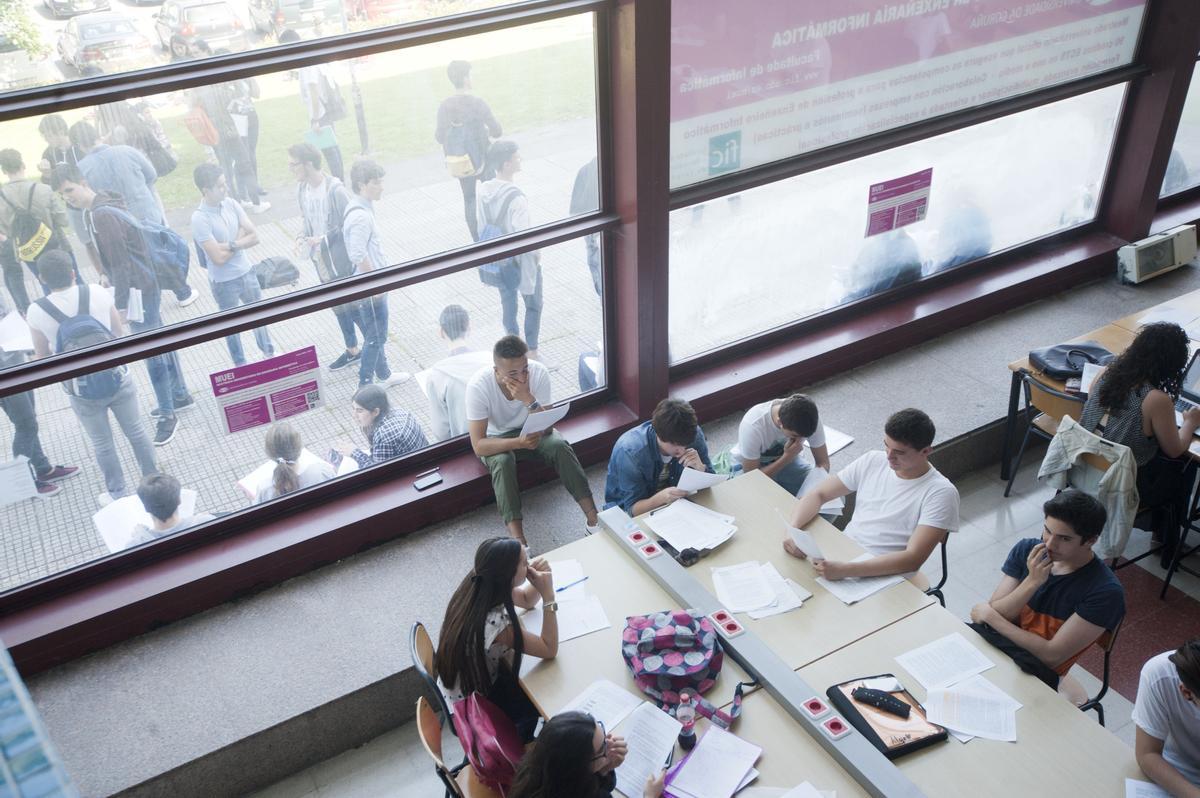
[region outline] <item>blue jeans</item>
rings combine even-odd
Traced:
[[[794,496],[798,495],[806,478],[813,466],[807,462],[797,458],[779,470],[773,477],[774,481]],[[764,453],[760,460],[760,468],[774,462],[777,458]],[[744,472],[741,463],[736,463],[731,472],[735,476]]]
[[[244,276],[223,282],[210,282],[211,290],[220,310],[228,310],[240,304],[250,304],[261,300],[262,292],[252,268]],[[260,327],[252,331],[258,348],[265,357],[274,356],[274,348],[266,327]],[[235,333],[225,339],[235,365],[243,365],[246,361],[239,334]]]
[[[132,448],[143,477],[157,471],[152,440],[139,414],[136,388],[130,375],[126,372],[116,393],[108,400],[88,399],[72,395],[68,398],[72,408],[90,440],[95,458],[102,472],[107,492],[115,499],[127,494],[125,478],[112,433],[109,417],[110,410]]]
[[[353,349],[358,347],[358,338],[356,332],[357,312],[353,304],[335,306],[331,308],[337,320],[344,342],[346,349]]]
[[[357,321],[363,333],[363,342],[359,372],[360,384],[372,381],[373,376],[383,380],[391,376],[391,371],[387,363],[384,348],[388,332],[388,310],[386,294],[359,301],[357,312]]]
[[[148,358],[145,362],[159,411],[166,416],[174,416],[175,401],[185,401],[189,395],[176,351]],[[131,330],[136,333],[158,328],[162,326],[161,311],[161,293],[157,290],[143,293],[144,320],[140,322],[130,322]]]
[[[538,346],[540,320],[543,304],[543,282],[541,266],[539,265],[533,294],[521,295],[525,306],[524,327],[524,339],[529,349],[536,350]],[[498,287],[501,296],[503,325],[508,335],[521,335],[517,322],[517,304],[518,288]]]
[[[28,458],[36,475],[45,474],[53,468],[41,445],[33,392],[29,391],[0,398],[0,407],[13,425],[12,451],[14,456],[24,455]]]

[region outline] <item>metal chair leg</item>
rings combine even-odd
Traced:
[[[1005,498],[1009,497],[1013,483],[1019,470],[1021,462],[1031,434],[1032,428],[1032,422],[1030,422],[1023,438],[1016,457],[1013,463],[1010,467],[1010,475],[1003,495]]]

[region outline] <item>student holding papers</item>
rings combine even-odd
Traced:
[[[794,496],[798,495],[813,465],[802,459],[805,440],[809,443],[816,466],[829,472],[830,466],[824,428],[819,419],[816,405],[810,397],[797,393],[782,399],[778,399],[753,406],[739,424],[738,441],[731,455],[737,461],[734,473],[759,469]]]
[[[920,410],[910,408],[896,412],[886,422],[884,432],[885,452],[872,451],[865,453],[836,475],[831,475],[798,502],[789,522],[792,527],[801,528],[815,518],[825,503],[855,491],[856,509],[844,532],[873,556],[849,562],[828,560],[814,561],[816,572],[827,580],[903,574],[920,587],[929,586],[918,570],[941,541],[959,526],[959,496],[956,487],[928,461],[936,429],[931,419]],[[788,554],[804,559],[807,555],[789,536],[783,542]]]
[[[485,541],[478,547],[473,568],[453,594],[446,611],[435,659],[439,685],[453,711],[453,705],[475,691],[495,704],[511,718],[525,741],[531,740],[539,713],[520,687],[518,680],[523,654],[545,659],[555,658],[558,648],[557,600],[549,565],[540,558],[528,562],[524,545],[512,538],[494,538]],[[543,616],[540,633],[536,634],[524,629],[516,613],[516,606],[532,610],[540,601]]]
[[[1196,638],[1172,652],[1164,652],[1150,659],[1142,668],[1132,719],[1136,725],[1135,751],[1139,767],[1152,780],[1178,798],[1200,798],[1200,638]]]
[[[315,458],[307,462],[301,462],[303,447],[299,432],[287,422],[277,422],[268,429],[264,442],[267,455],[275,464],[269,483],[259,486],[254,499],[255,503],[262,503],[294,491],[313,486],[332,478],[335,474],[335,468],[327,461]]]
[[[588,527],[597,525],[597,511],[586,476],[571,445],[556,430],[521,435],[522,428],[529,416],[543,412],[551,401],[551,383],[548,369],[540,362],[528,360],[528,346],[519,337],[511,335],[499,339],[493,349],[493,366],[479,370],[467,383],[465,404],[468,429],[473,450],[489,469],[498,507],[510,535],[525,544],[520,491],[517,478],[517,463],[535,456],[553,467],[569,492],[582,508]]]
[[[608,798],[616,787],[616,769],[624,762],[629,748],[622,737],[606,732],[604,726],[584,712],[568,711],[554,716],[544,727],[537,741],[522,759],[513,784],[507,795],[511,798]],[[663,790],[663,770],[645,781],[642,798],[659,798]]]
[[[685,468],[711,473],[713,469],[704,435],[698,424],[696,415],[689,403],[683,400],[668,398],[658,404],[651,419],[625,432],[616,442],[608,466],[605,490],[605,509],[618,505],[632,517],[666,506],[687,495],[687,491],[676,487]]]

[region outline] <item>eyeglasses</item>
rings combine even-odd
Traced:
[[[607,734],[603,722],[597,720],[596,723],[599,727],[602,733],[602,744],[600,752],[594,755],[590,761],[593,762],[607,758]]]

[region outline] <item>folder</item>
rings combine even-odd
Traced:
[[[827,695],[835,708],[842,714],[844,718],[890,760],[945,740],[948,734],[946,729],[928,721],[923,707],[907,690],[891,691],[891,695],[909,704],[912,708],[908,718],[902,718],[874,707],[854,700],[850,692],[868,680],[884,678],[895,678],[893,674],[881,674],[876,676],[858,678],[832,686],[827,691]]]

